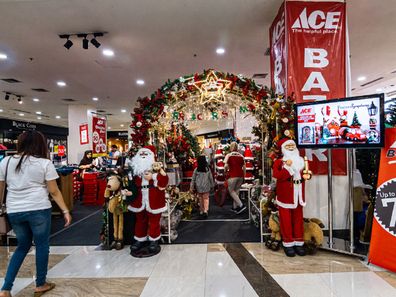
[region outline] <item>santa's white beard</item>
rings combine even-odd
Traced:
[[[136,176],[143,176],[144,172],[147,171],[151,170],[152,168],[153,163],[155,162],[154,155],[147,155],[143,158],[138,154],[132,158],[132,165],[133,175]]]
[[[296,149],[292,150],[294,151],[285,150],[287,149],[282,149],[283,157],[283,161],[291,160],[293,162],[292,163],[291,167],[297,176],[294,177],[300,176],[300,171],[304,169],[304,159],[299,155],[299,151]]]

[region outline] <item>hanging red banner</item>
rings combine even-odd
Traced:
[[[103,118],[93,117],[92,120],[92,145],[93,157],[103,156],[107,155],[107,144],[106,146],[107,140],[106,118]]]
[[[294,92],[297,103],[346,97],[346,15],[345,2],[317,2],[295,1],[284,1],[270,29],[271,59],[271,84],[277,93],[284,93],[289,96]],[[305,154],[311,162],[311,169],[314,174],[328,174],[327,150],[306,150]],[[333,159],[332,166],[334,175],[347,175],[346,150],[334,150],[332,155]]]
[[[270,28],[270,45],[271,43],[270,52],[271,80],[271,86],[277,94],[285,94],[286,86],[286,36],[285,19],[285,15],[284,4],[282,4]]]
[[[287,86],[287,94],[295,93],[296,97],[297,103],[305,102],[315,100],[324,100],[336,98],[342,98],[346,96],[346,16],[345,3],[339,2],[320,2],[288,1],[286,4],[286,14],[288,53],[288,58],[287,73],[288,77]]]
[[[387,269],[396,273],[396,184],[396,128],[389,128],[385,130],[385,146],[381,151],[380,163],[378,177],[378,182],[371,239],[368,260],[374,264]]]

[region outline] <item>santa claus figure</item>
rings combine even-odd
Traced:
[[[276,180],[276,200],[279,211],[280,226],[284,250],[287,256],[292,257],[296,254],[303,256],[306,254],[303,238],[304,229],[303,224],[303,208],[306,204],[304,194],[304,182],[311,178],[311,173],[306,167],[304,171],[304,159],[301,157],[294,141],[287,138],[278,141],[277,146],[281,150],[283,157],[276,160],[273,165],[273,176]]]
[[[138,189],[138,193],[137,197],[128,207],[129,210],[136,213],[135,236],[134,234],[135,243],[132,244],[131,249],[132,254],[136,253],[146,245],[144,242],[149,241],[148,251],[152,254],[158,253],[160,249],[158,242],[160,238],[160,223],[161,213],[167,209],[165,199],[165,189],[168,183],[168,177],[159,162],[155,162],[155,148],[152,146],[147,146],[138,150],[137,154],[132,159],[131,165],[133,176],[133,180]]]

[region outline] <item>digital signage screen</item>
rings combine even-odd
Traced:
[[[374,94],[370,95],[304,103],[295,105],[296,119],[295,127],[296,131],[296,142],[299,148],[336,148],[383,147],[384,143],[384,94]]]

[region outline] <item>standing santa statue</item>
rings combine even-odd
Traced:
[[[155,162],[155,146],[147,146],[139,149],[137,153],[132,159],[131,165],[133,174],[133,180],[138,189],[138,193],[137,197],[127,208],[136,214],[136,218],[134,238],[135,240],[131,247],[131,254],[138,257],[155,255],[161,250],[158,242],[161,236],[160,231],[160,223],[161,213],[167,209],[165,198],[165,189],[168,183],[168,177],[162,167],[160,162]],[[149,244],[145,243],[149,240]]]
[[[276,180],[276,200],[279,211],[279,221],[284,250],[287,256],[292,257],[296,254],[303,256],[306,254],[303,238],[304,233],[303,208],[306,204],[304,194],[304,182],[312,177],[312,173],[307,169],[307,162],[301,157],[294,141],[288,138],[284,138],[278,141],[277,146],[282,153],[283,157],[276,160],[273,165],[273,176]]]

